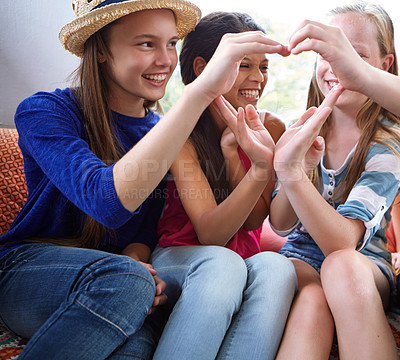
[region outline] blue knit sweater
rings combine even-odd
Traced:
[[[144,201],[137,211],[133,213],[124,208],[116,194],[112,175],[113,165],[107,165],[90,151],[81,112],[70,88],[62,90],[58,89],[52,93],[40,92],[24,100],[17,109],[15,117],[16,126],[19,133],[19,143],[24,159],[24,167],[29,197],[7,233],[0,238],[0,258],[20,244],[22,240],[32,238],[71,238],[79,236],[86,213],[110,229],[114,229],[111,235],[105,235],[99,249],[118,253],[129,244],[135,242],[146,244],[152,250],[157,243],[157,225],[164,203],[164,182]],[[115,131],[126,151],[132,148],[159,120],[159,116],[150,111],[144,118],[136,118],[114,113]],[[134,188],[128,196],[137,196]]]

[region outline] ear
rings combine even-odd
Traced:
[[[107,59],[106,55],[99,51],[97,51],[97,61],[98,63],[102,63],[106,62]]]
[[[201,57],[196,57],[193,62],[193,69],[196,76],[199,76],[202,72],[207,64],[207,62]]]
[[[388,71],[392,64],[393,64],[394,60],[394,55],[392,54],[387,54],[384,58],[382,64],[382,68],[384,71]]]

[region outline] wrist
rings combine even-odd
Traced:
[[[232,159],[238,157],[238,154],[237,145],[225,145],[221,144],[221,150],[223,155],[226,160]]]
[[[263,166],[257,166],[259,165],[253,163],[251,167],[247,173],[247,176],[251,178],[250,179],[260,182],[268,182],[271,178],[274,172],[273,168],[270,165],[269,167]]]
[[[207,87],[203,86],[203,78],[201,75],[189,84],[185,86],[184,90],[184,94],[188,94],[189,97],[193,100],[191,104],[192,105],[196,104],[199,105],[205,109],[214,101],[217,96],[213,94],[209,94],[207,91]]]
[[[279,164],[275,163],[274,166],[275,171],[280,183],[284,183],[297,182],[307,180],[309,180],[309,178],[301,163],[295,162],[291,162],[293,163],[289,163]]]

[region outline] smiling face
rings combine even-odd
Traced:
[[[256,54],[246,56],[242,61],[240,66],[239,73],[232,88],[228,93],[224,94],[224,96],[237,110],[240,106],[244,108],[248,103],[256,107],[258,101],[262,94],[268,79],[268,60],[265,55],[260,55]]]
[[[143,116],[143,100],[156,101],[164,97],[166,85],[172,74],[177,64],[176,44],[178,40],[175,20],[173,12],[169,10],[145,10],[122,17],[111,28],[108,43],[111,56],[99,55],[99,61],[107,70],[107,83],[110,93],[110,103],[113,110],[130,116]]]
[[[377,39],[377,30],[374,24],[365,16],[351,12],[334,16],[329,24],[341,28],[360,57],[371,65],[379,68],[384,69],[384,59],[381,55]],[[324,96],[338,83],[337,79],[331,68],[329,63],[318,55],[316,71],[316,76],[317,84]],[[367,98],[362,94],[349,91],[345,91],[341,96],[335,106],[341,106],[348,105],[361,107]]]

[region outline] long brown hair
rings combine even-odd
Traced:
[[[109,165],[119,160],[124,153],[122,146],[114,131],[113,124],[113,118],[111,110],[109,106],[109,90],[106,79],[107,75],[107,66],[98,63],[98,53],[103,54],[112,59],[112,55],[109,49],[110,37],[110,29],[120,20],[116,20],[101,29],[95,33],[86,41],[81,62],[76,72],[76,81],[78,85],[74,90],[74,94],[81,107],[81,112],[83,116],[85,129],[88,137],[89,146],[93,153],[105,163]],[[113,232],[86,214],[82,228],[82,232],[74,241],[74,246],[93,248],[97,248],[101,239],[107,231],[111,237]],[[152,108],[156,108],[157,112],[161,110],[158,102],[145,101],[144,105],[147,109]]]
[[[369,149],[373,143],[379,143],[388,146],[396,155],[400,156],[397,148],[394,142],[400,142],[400,135],[391,127],[379,120],[383,118],[387,119],[392,123],[400,125],[400,118],[394,114],[388,111],[370,99],[368,99],[358,113],[356,119],[357,125],[361,131],[361,135],[358,142],[344,182],[342,182],[343,186],[338,188],[336,194],[341,203],[345,202],[350,192],[361,175],[364,169],[364,163]],[[330,11],[328,15],[333,16],[348,13],[355,13],[366,17],[377,29],[377,40],[379,47],[381,56],[383,57],[389,54],[393,54],[394,60],[387,72],[398,75],[398,64],[395,50],[394,39],[394,29],[393,24],[388,14],[380,5],[367,3],[362,0],[354,4],[339,6]],[[324,97],[317,84],[316,77],[316,72],[314,68],[314,73],[310,84],[308,96],[307,107],[318,106],[322,103]],[[328,118],[321,131],[323,137],[327,134],[330,124],[330,118]],[[319,177],[318,170],[314,169],[311,178],[314,184],[319,183]]]
[[[249,31],[265,31],[256,23],[252,17],[245,13],[229,12],[214,12],[203,17],[194,30],[185,38],[180,55],[180,66],[182,79],[185,85],[190,83],[195,80],[197,76],[192,65],[196,57],[202,57],[207,63],[210,60],[224,34],[229,33],[239,33]],[[209,109],[206,109],[201,116],[189,138],[195,149],[202,169],[205,174],[216,199],[217,203],[222,202],[229,194],[229,184],[225,161],[222,152],[220,144],[221,134],[217,127]]]

